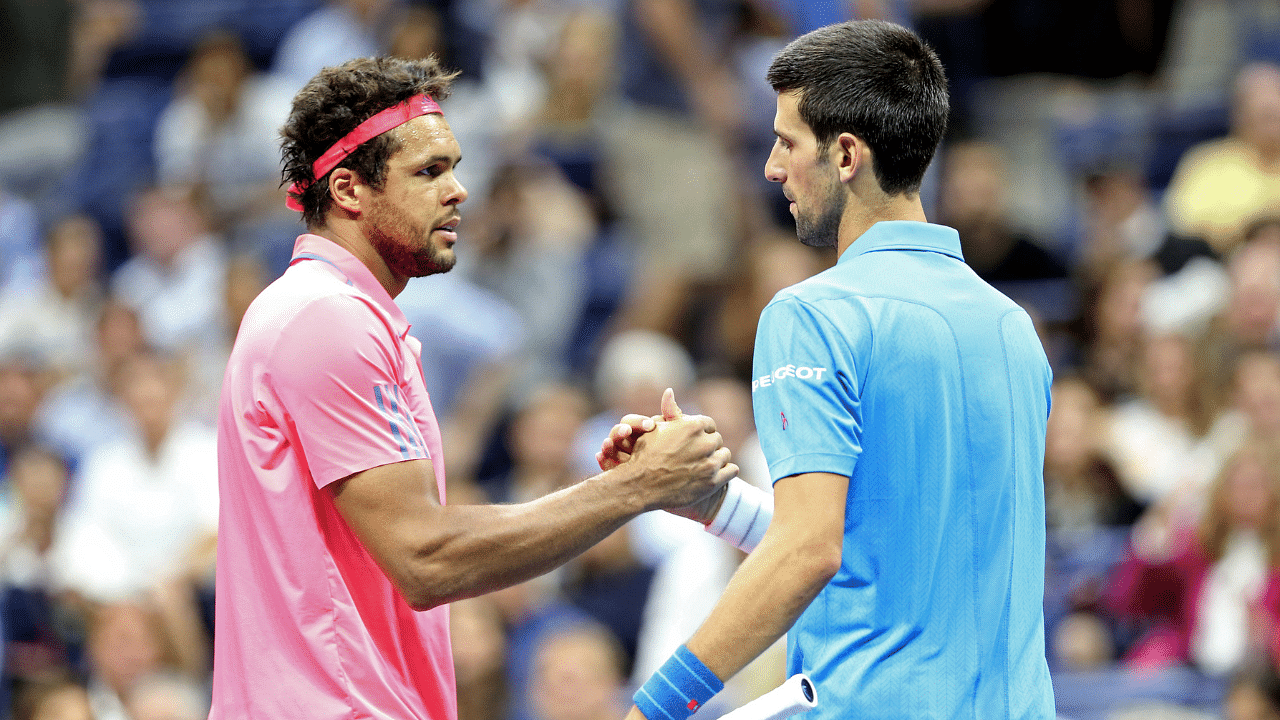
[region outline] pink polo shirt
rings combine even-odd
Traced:
[[[456,691],[446,605],[421,613],[411,609],[339,514],[325,485],[369,468],[411,459],[431,458],[440,499],[444,503],[445,471],[439,431],[419,367],[420,344],[408,334],[409,324],[390,296],[358,259],[326,238],[303,234],[297,241],[291,267],[253,302],[244,317],[226,372],[221,401],[218,444],[220,498],[212,720],[383,720],[456,720]]]

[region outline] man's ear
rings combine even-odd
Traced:
[[[361,202],[363,183],[358,175],[349,168],[337,168],[330,173],[328,189],[332,200],[337,206],[350,213],[357,214],[361,211]]]
[[[851,133],[842,133],[833,141],[832,154],[836,163],[836,169],[841,183],[848,183],[855,177],[866,159],[866,145]]]

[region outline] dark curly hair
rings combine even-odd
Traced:
[[[418,94],[427,94],[438,102],[448,97],[452,82],[458,73],[444,70],[435,57],[411,60],[388,57],[357,58],[338,66],[323,69],[295,96],[290,116],[282,129],[283,185],[313,183],[297,197],[303,207],[303,219],[309,228],[321,226],[331,203],[328,187],[328,177],[314,178],[312,165],[323,153],[362,122],[383,110]],[[399,148],[395,133],[388,132],[369,140],[336,166],[350,169],[375,188],[383,187],[386,160]]]

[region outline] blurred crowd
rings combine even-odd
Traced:
[[[832,265],[834,256],[796,243],[785,200],[761,173],[772,141],[774,94],[762,77],[770,59],[791,37],[832,21],[873,16],[913,26],[938,49],[952,81],[953,122],[923,189],[930,219],[958,228],[970,266],[1033,313],[1056,374],[1044,469],[1048,531],[1045,630],[1061,717],[1280,719],[1280,2],[1250,0],[0,0],[0,388],[0,717],[26,720],[203,720],[207,712],[218,500],[214,425],[224,363],[244,309],[287,265],[300,221],[284,207],[277,138],[294,94],[319,68],[363,55],[438,56],[463,72],[443,110],[464,150],[459,175],[469,190],[453,273],[413,281],[398,299],[423,346],[423,371],[445,434],[450,503],[525,501],[594,473],[597,446],[622,413],[656,413],[660,391],[673,386],[684,409],[713,415],[748,481],[770,487],[750,413],[751,356],[757,315],[776,291]],[[742,556],[682,518],[644,515],[562,569],[519,586],[453,605],[460,720],[603,720],[621,717],[628,695],[706,616]],[[738,705],[783,681],[783,649],[777,646],[739,676],[701,717]]]

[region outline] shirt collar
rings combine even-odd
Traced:
[[[386,290],[377,280],[367,266],[347,250],[330,240],[314,234],[301,234],[296,241],[290,266],[303,261],[315,261],[336,277],[366,295],[385,311],[392,321],[396,334],[403,339],[408,333],[410,326],[402,311]]]
[[[963,261],[963,257],[958,232],[954,229],[946,226],[916,221],[881,221],[874,224],[849,247],[840,257],[837,262],[844,262],[864,253],[887,250],[906,250],[935,252],[950,256]]]

